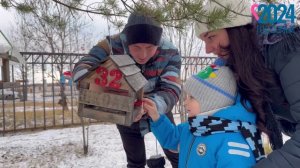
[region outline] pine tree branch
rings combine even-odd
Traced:
[[[134,11],[134,9],[126,3],[126,1],[122,0],[121,1],[127,11],[131,12]],[[136,3],[135,4],[136,5]],[[128,9],[128,8],[130,8]],[[129,10],[130,9],[130,10]]]
[[[233,13],[239,15],[249,17],[253,17],[250,15],[246,15],[235,11],[225,6],[214,0],[210,0],[213,2],[217,4],[227,10],[228,10]],[[243,0],[238,4],[241,5]],[[243,10],[245,10],[244,8]]]
[[[84,12],[96,14],[108,16],[115,16],[126,17],[125,15],[113,13],[105,13],[99,12],[88,10],[86,10],[72,6],[69,5],[62,2],[58,0],[51,0],[54,1],[56,3],[57,3],[66,7],[70,9],[71,9]]]

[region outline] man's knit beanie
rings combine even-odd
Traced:
[[[146,43],[155,45],[158,46],[161,39],[163,28],[162,30],[161,24],[156,21],[151,17],[141,13],[137,12],[133,12],[129,17],[124,29],[123,32],[126,36],[128,46],[129,45],[139,43]]]

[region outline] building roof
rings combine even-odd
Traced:
[[[6,58],[13,62],[22,64],[26,64],[24,57],[21,55],[17,48],[12,45],[7,38],[2,32],[0,29],[0,58]]]

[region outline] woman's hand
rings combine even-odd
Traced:
[[[147,98],[143,98],[143,106],[144,112],[148,114],[151,118],[153,121],[157,121],[158,120],[160,116],[158,112],[157,113],[157,108],[155,102],[152,100]]]

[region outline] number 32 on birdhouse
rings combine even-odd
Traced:
[[[97,68],[96,73],[99,76],[97,77],[96,77],[94,81],[96,85],[98,85],[102,87],[108,87],[116,89],[120,89],[121,85],[122,73],[121,71],[117,69],[113,69],[109,71],[106,67],[101,66]]]

